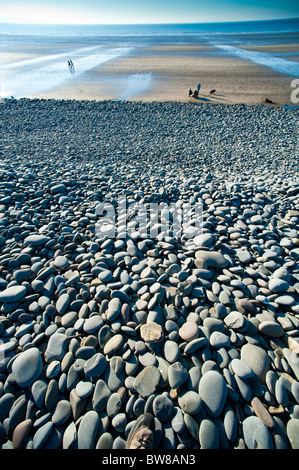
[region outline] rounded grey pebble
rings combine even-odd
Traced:
[[[198,393],[194,391],[185,391],[180,394],[178,398],[178,403],[181,409],[186,413],[187,413],[192,416],[192,415],[196,415],[201,410],[202,406],[202,400]]]
[[[20,387],[25,387],[30,386],[37,380],[41,373],[42,369],[42,360],[41,355],[39,349],[33,347],[21,353],[14,361],[12,365],[12,371],[14,375],[15,379],[17,383]]]
[[[80,423],[78,431],[78,449],[93,449],[95,441],[96,434],[100,423],[99,416],[97,412],[93,410],[89,410],[91,411],[86,412],[83,417]]]
[[[201,421],[199,428],[199,438],[200,448],[203,449],[218,449],[219,447],[219,441],[220,443],[219,435],[217,427],[213,421],[209,419],[206,418]]]
[[[273,441],[270,432],[263,422],[259,418],[255,416],[249,416],[242,422],[243,436],[245,444],[248,449],[273,449]]]
[[[57,426],[61,425],[67,421],[71,413],[71,406],[69,401],[65,400],[60,400],[57,404],[53,415],[51,419],[53,424]]]
[[[214,370],[210,370],[205,373],[201,378],[199,384],[199,388],[198,392],[204,404],[207,411],[211,417],[216,417],[220,415],[224,406],[226,400],[227,394],[227,386],[225,381],[222,375],[218,372]]]
[[[112,435],[108,432],[104,432],[100,437],[96,445],[96,449],[106,449],[108,450],[113,448],[113,443],[114,439]]]

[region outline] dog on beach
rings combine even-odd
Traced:
[[[216,90],[217,89],[212,89],[210,92],[211,96],[213,94],[215,94]]]

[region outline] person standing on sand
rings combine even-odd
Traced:
[[[199,82],[197,85],[197,92],[199,92],[201,87],[201,85]]]

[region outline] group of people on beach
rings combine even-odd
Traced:
[[[68,60],[68,67],[70,71],[72,74],[75,73],[74,65],[73,64],[72,60]]]
[[[198,83],[195,90],[193,92],[191,88],[189,90],[189,97],[193,97],[194,98],[198,97],[201,86],[201,85],[202,84]]]

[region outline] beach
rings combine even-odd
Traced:
[[[59,99],[99,100],[166,101],[255,105],[268,103],[280,106],[297,104],[291,98],[293,90],[292,81],[299,76],[299,43],[296,22],[269,23],[265,22],[258,26],[256,32],[251,24],[237,25],[217,25],[206,27],[199,25],[143,25],[124,28],[115,26],[98,29],[65,29],[20,30],[12,29],[2,33],[2,46],[0,50],[0,96]],[[199,82],[201,86],[199,97],[191,99],[188,94],[190,87],[193,92]],[[74,61],[75,73],[71,74],[66,64],[70,58]],[[214,94],[210,95],[210,90],[216,90]]]
[[[167,464],[185,456],[190,465],[203,460],[198,450],[299,449],[299,211],[298,106],[293,82],[299,75],[297,22],[273,22],[199,25],[51,26],[13,28],[9,25],[1,30],[0,97],[0,449],[71,450],[97,450],[102,464],[128,463],[128,444],[139,417],[151,415],[153,455],[167,458]],[[199,97],[189,97],[189,87],[194,91],[200,81]]]
[[[279,106],[292,105],[291,96],[292,91],[291,84],[291,77],[279,73],[257,64],[234,57],[225,57],[209,55],[211,48],[200,46],[195,47],[183,46],[169,46],[149,48],[139,48],[120,57],[108,61],[93,69],[87,74],[72,77],[68,76],[62,85],[43,92],[34,93],[27,93],[28,97],[34,98],[94,100],[122,100],[127,99],[137,101],[172,101],[200,103],[213,102],[211,103],[259,105],[267,99]],[[189,87],[194,91],[199,81],[201,85],[200,96],[196,99],[188,97]],[[209,95],[212,89],[216,90],[215,95]]]
[[[0,343],[0,449],[95,449],[125,456],[129,432],[143,412],[154,416],[153,449],[163,455],[174,449],[192,460],[199,459],[198,449],[298,449],[298,444],[299,242],[299,199],[297,129],[298,112],[296,108],[193,103],[27,99],[5,99],[0,106]]]

